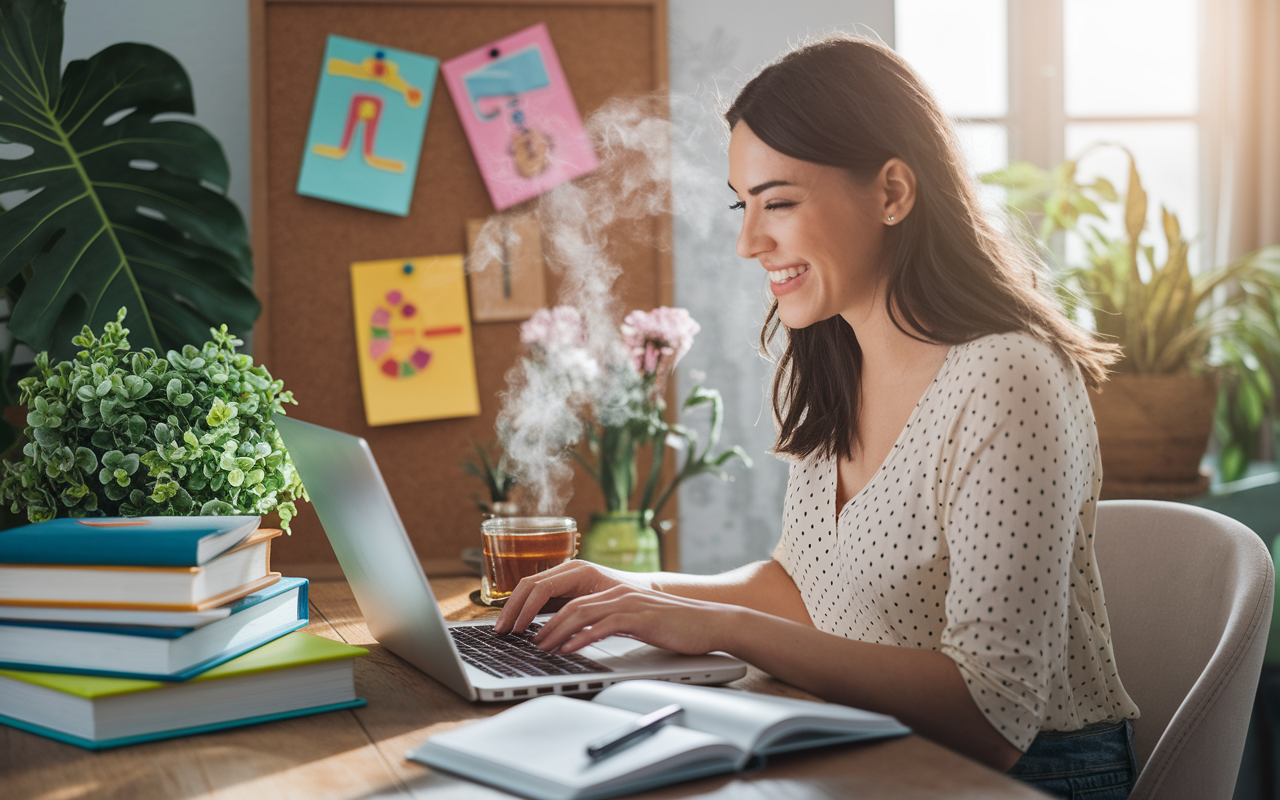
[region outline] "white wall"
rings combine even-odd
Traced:
[[[183,65],[191,79],[196,109],[195,120],[219,139],[230,164],[229,196],[240,208],[248,222],[250,215],[250,158],[248,16],[247,0],[69,0],[64,19],[63,67],[71,60],[88,58],[108,46],[120,42],[135,42],[153,45],[170,53]]]
[[[722,444],[742,444],[756,462],[752,470],[734,466],[732,484],[703,476],[681,487],[679,524],[682,567],[689,572],[711,573],[767,557],[779,539],[787,468],[767,453],[775,437],[765,397],[772,370],[756,353],[767,293],[763,272],[757,263],[744,261],[734,253],[739,215],[727,209],[735,199],[727,187],[725,142],[715,109],[717,95],[727,103],[759,66],[808,36],[836,30],[874,33],[892,45],[894,8],[891,0],[670,0],[670,71],[677,150],[712,186],[695,185],[677,176],[674,233],[675,300],[702,324],[702,331],[679,369],[678,389],[688,391],[691,369],[706,373],[706,385],[721,390],[727,403]],[[681,421],[696,425],[706,418],[691,414]]]

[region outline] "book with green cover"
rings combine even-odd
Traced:
[[[362,705],[366,702],[355,696],[352,660],[368,650],[301,632],[291,633],[182,683],[0,669],[0,723],[91,749],[99,749]]]

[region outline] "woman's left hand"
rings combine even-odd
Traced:
[[[532,641],[543,650],[571,653],[611,635],[625,635],[654,646],[684,654],[701,654],[727,648],[741,616],[751,612],[736,606],[688,599],[653,590],[620,585],[601,592],[573,599],[544,624]]]

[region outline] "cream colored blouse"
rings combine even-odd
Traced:
[[[798,585],[812,620],[819,629],[861,641],[940,650],[956,662],[978,707],[1007,740],[1025,752],[1039,730],[1071,731],[1097,721],[1136,718],[1139,712],[1117,675],[1093,541],[1101,468],[1096,430],[1087,391],[1079,371],[1051,347],[1025,334],[1000,334],[953,347],[878,472],[836,515],[836,460],[815,458],[792,464],[785,507],[783,536],[773,555]]]

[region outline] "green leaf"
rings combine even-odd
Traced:
[[[75,462],[78,467],[85,472],[92,473],[97,467],[97,459],[92,450],[85,447],[78,447],[75,452]]]
[[[1134,162],[1131,155],[1130,160],[1129,184],[1125,204],[1125,230],[1134,247],[1141,232],[1145,226],[1147,207],[1147,196],[1143,187]]]
[[[236,513],[234,507],[230,504],[224,501],[215,499],[208,501],[201,506],[199,515],[228,515]]]
[[[1247,466],[1247,461],[1242,444],[1233,441],[1222,449],[1219,459],[1219,468],[1222,481],[1228,482],[1237,480],[1244,476]]]
[[[1260,425],[1264,413],[1264,409],[1262,397],[1251,381],[1242,379],[1237,387],[1236,400],[1250,430],[1255,430]]]
[[[250,328],[261,308],[251,289],[252,265],[243,215],[225,195],[229,177],[226,159],[217,141],[201,127],[183,120],[154,120],[160,114],[193,114],[190,79],[174,57],[147,44],[114,44],[87,60],[71,61],[60,78],[64,3],[59,0],[6,0],[0,11],[0,137],[33,148],[24,158],[0,161],[0,192],[23,190],[36,193],[6,213],[0,231],[0,284],[7,284],[30,266],[31,278],[16,301],[9,324],[13,334],[38,350],[48,349],[65,358],[75,353],[72,338],[86,323],[96,329],[127,307],[144,343],[159,350],[203,339],[210,326],[224,322],[241,331]]]
[[[1105,178],[1099,177],[1095,181],[1090,187],[1097,193],[1100,198],[1108,202],[1118,202],[1118,194],[1112,183]]]

